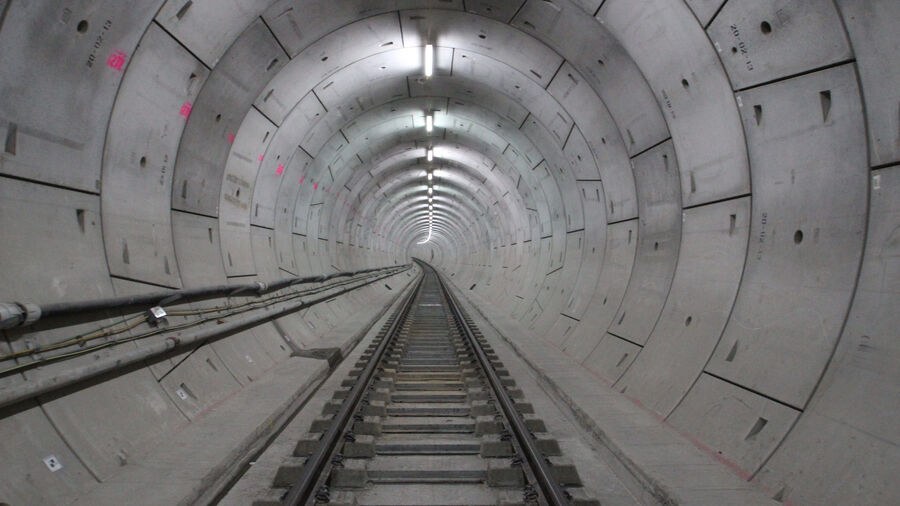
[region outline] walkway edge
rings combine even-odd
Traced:
[[[260,378],[241,389],[205,414],[162,440],[152,449],[135,458],[134,462],[106,481],[98,483],[72,504],[125,504],[139,496],[145,504],[210,504],[227,489],[260,451],[289,423],[334,371],[328,360],[303,357],[291,357],[273,367]],[[397,301],[396,295],[385,302],[364,325],[354,324],[352,330],[345,325],[336,326],[320,339],[324,343],[338,343],[344,358],[364,338],[372,324],[378,321]],[[206,472],[199,476],[192,472],[190,442],[205,441],[200,445],[201,455],[195,456],[205,463]],[[254,402],[269,406],[263,416],[240,415],[241,407]],[[246,426],[242,434],[232,437],[227,443],[227,448],[220,448],[229,428]],[[266,403],[265,396],[273,389],[283,393],[280,401]],[[203,446],[214,447],[204,451]]]
[[[294,394],[289,402],[282,406],[256,431],[231,452],[225,462],[231,462],[223,469],[210,471],[198,495],[183,500],[181,504],[205,504],[214,503],[215,499],[225,494],[233,483],[238,479],[250,462],[256,458],[306,404],[310,398],[367,334],[370,328],[380,320],[397,301],[398,295],[387,303],[350,339],[340,346],[340,359],[333,363],[332,360],[322,360],[328,367],[319,372],[310,382],[304,385]]]
[[[454,285],[468,306],[478,313],[497,334],[523,361],[546,386],[549,394],[557,397],[561,404],[567,407],[574,419],[601,444],[605,446],[634,478],[655,500],[664,505],[715,503],[725,497],[737,501],[729,504],[781,504],[766,496],[764,492],[751,483],[744,481],[703,453],[690,441],[670,426],[657,419],[625,397],[597,381],[591,382],[596,390],[602,390],[602,395],[618,399],[636,409],[627,410],[630,416],[635,416],[635,412],[643,413],[643,417],[652,421],[652,429],[670,432],[672,440],[678,441],[683,448],[691,447],[692,452],[686,452],[694,461],[685,463],[685,468],[695,465],[707,466],[727,484],[732,484],[715,490],[703,488],[661,477],[659,473],[647,469],[650,465],[641,463],[629,448],[606,430],[600,422],[582,407],[596,403],[595,399],[577,393],[575,388],[567,388],[542,363],[556,358],[572,366],[577,365],[558,350],[503,314],[491,312],[488,305],[476,295],[467,294]],[[578,365],[579,370],[563,370],[560,374],[588,376],[590,372]],[[666,466],[654,465],[654,471]],[[510,339],[509,335],[515,335],[517,339]],[[529,346],[537,349],[529,350]]]

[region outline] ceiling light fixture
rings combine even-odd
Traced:
[[[434,190],[432,181],[433,177],[432,170],[428,170],[426,171],[428,183],[427,187],[428,201],[428,233],[424,240],[416,242],[421,245],[429,242],[432,236],[433,228],[433,204],[432,206],[433,199],[432,195]],[[433,150],[430,146],[426,152],[428,162],[433,161]],[[430,115],[426,118],[431,119]]]
[[[433,75],[434,63],[434,49],[432,44],[428,44],[425,46],[424,59],[424,73],[425,77],[430,77]]]
[[[427,114],[425,120],[426,118],[426,132],[430,134],[433,130],[433,115],[431,114]]]

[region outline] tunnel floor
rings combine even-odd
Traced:
[[[140,496],[142,504],[370,504],[593,504],[616,505],[657,504],[775,504],[768,493],[728,469],[728,462],[625,395],[600,384],[586,368],[571,368],[565,355],[505,313],[450,281],[423,263],[422,267],[388,275],[387,281],[397,289],[368,302],[381,312],[362,311],[320,339],[322,343],[344,343],[340,348],[308,348],[207,410],[143,453],[130,456],[117,473],[74,500],[73,504],[125,504]]]
[[[302,477],[305,467],[331,427],[355,384],[365,380],[362,371],[372,360],[378,363],[361,402],[330,452],[324,469],[314,476],[310,496],[298,504],[328,503],[333,504],[555,504],[542,489],[487,378],[448,307],[447,297],[441,293],[436,273],[426,273],[421,288],[412,288],[408,315],[402,315],[405,301],[395,309],[373,338],[363,342],[331,376],[278,439],[232,487],[220,504],[281,505]],[[562,493],[563,500],[575,504],[642,504],[636,481],[619,477],[606,462],[612,455],[579,427],[572,416],[541,385],[531,369],[500,339],[489,344],[473,318],[465,317],[490,360],[486,365],[500,374],[501,387],[511,396],[513,405]],[[379,345],[396,317],[402,320],[380,360],[377,353]]]

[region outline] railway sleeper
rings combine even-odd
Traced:
[[[462,315],[469,329],[456,322],[435,276],[427,275],[392,337],[384,330],[363,352],[339,387],[323,405],[321,413],[295,447],[292,455],[283,460],[272,483],[273,488],[253,503],[258,506],[280,504],[290,487],[300,480],[305,462],[319,454],[324,433],[334,434],[336,420],[360,382],[366,381],[344,428],[323,469],[305,504],[351,505],[393,502],[391,493],[416,498],[417,490],[435,502],[506,505],[533,504],[538,487],[531,465],[541,466],[554,482],[564,486],[568,503],[581,506],[599,504],[583,494],[582,482],[572,461],[563,456],[558,441],[554,439],[500,359],[466,314]],[[522,441],[512,436],[513,423],[503,412],[511,406],[526,432]],[[524,447],[534,448],[541,457],[526,462]],[[380,363],[370,365],[379,352]],[[486,362],[493,376],[481,366]],[[470,331],[476,346],[465,334]],[[503,390],[494,392],[492,384]]]

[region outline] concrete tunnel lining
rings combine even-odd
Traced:
[[[888,503],[898,500],[899,351],[896,342],[898,204],[900,40],[893,29],[900,7],[890,0],[825,0],[742,2],[735,0],[374,1],[234,0],[117,2],[90,0],[63,8],[50,1],[0,1],[0,140],[0,224],[3,301],[54,302],[386,266],[429,257],[468,298],[510,318],[597,378],[599,388],[611,388],[659,417],[767,495],[791,504]],[[32,399],[0,414],[4,461],[0,503],[67,502],[112,479],[129,456],[139,454],[287,360],[285,332],[303,346],[317,346],[360,307],[372,315],[398,292],[374,285],[271,323],[59,395]],[[131,314],[111,313],[102,319],[3,331],[2,355],[123,321]],[[0,386],[40,380],[93,359],[85,355],[0,378]],[[434,237],[425,245],[424,173],[436,170]],[[422,78],[422,46],[435,44],[435,76]],[[66,464],[63,472],[49,472],[42,460],[51,452]],[[191,384],[199,400],[187,406],[176,392]],[[424,132],[427,113],[434,114],[434,132]],[[434,147],[435,162],[423,160],[427,147]],[[0,370],[24,360],[0,359]]]

